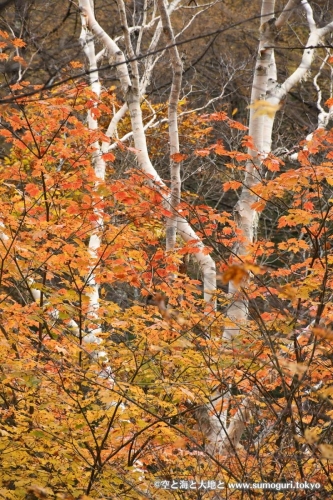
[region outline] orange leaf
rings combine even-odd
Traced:
[[[12,40],[12,44],[16,47],[25,47],[26,45],[26,44],[23,40],[19,38],[16,38]]]
[[[226,151],[222,144],[217,144],[214,150],[216,154],[221,155],[227,155],[228,153],[228,151]]]
[[[228,123],[230,127],[235,129],[242,130],[248,130],[248,127],[237,121],[231,120],[229,120]]]
[[[29,184],[26,185],[25,190],[30,196],[37,196],[35,195],[39,194],[39,187],[34,184],[29,183]]]
[[[186,159],[188,155],[179,153],[174,153],[174,154],[169,157],[176,163],[179,163]]]
[[[108,161],[113,162],[115,159],[115,157],[113,153],[109,152],[110,153],[106,153],[102,155],[102,157],[104,161]]]
[[[214,121],[224,121],[228,119],[228,117],[226,113],[224,112],[219,112],[211,114],[209,118]]]
[[[312,331],[316,337],[318,337],[332,341],[333,339],[333,332],[332,330],[316,327],[312,329]]]
[[[211,152],[207,149],[199,149],[201,150],[196,150],[195,153],[198,157],[199,156],[204,157],[209,155],[210,153]]]
[[[77,61],[71,61],[70,64],[72,68],[80,68],[84,65],[81,62]]]
[[[230,189],[238,190],[237,189],[242,186],[242,183],[238,181],[228,181],[230,182],[225,182],[223,185],[223,190],[226,191]]]
[[[274,171],[272,172],[279,171],[280,169],[279,160],[272,158],[266,158],[263,162],[263,163],[269,171]]]
[[[238,265],[232,265],[221,275],[221,279],[222,283],[226,284],[230,281],[233,281],[236,286],[240,285],[242,281],[248,277],[248,273],[244,266]]]

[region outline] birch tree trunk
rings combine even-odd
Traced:
[[[173,215],[167,220],[166,229],[166,250],[173,250],[176,245],[177,226],[178,218],[176,209],[180,202],[181,196],[181,187],[180,162],[175,160],[174,155],[179,153],[178,115],[178,104],[180,95],[182,78],[182,72],[183,66],[176,46],[175,45],[175,40],[169,16],[168,15],[166,5],[164,0],[158,0],[158,7],[160,12],[163,29],[167,43],[167,45],[174,45],[169,51],[173,75],[169,100],[168,115],[170,150],[170,168],[171,188],[170,207]]]
[[[101,41],[107,49],[110,59],[110,63],[118,63],[117,71],[124,97],[130,114],[134,143],[137,153],[136,153],[139,166],[143,172],[147,175],[153,188],[158,190],[162,193],[167,207],[170,208],[170,198],[165,184],[152,165],[149,155],[147,146],[140,102],[141,100],[141,94],[138,70],[137,61],[131,62],[132,77],[130,78],[125,58],[123,53],[118,46],[107,34],[97,22],[90,2],[87,0],[80,0],[80,6],[88,27],[95,37]],[[213,298],[216,290],[216,276],[215,263],[211,257],[205,253],[205,247],[188,222],[178,213],[178,221],[177,225],[179,233],[186,242],[191,241],[197,241],[196,245],[200,251],[194,255],[200,266],[202,271],[204,284],[204,297],[207,302],[213,302]],[[126,49],[131,59],[134,58],[134,52],[129,35],[129,30],[124,5],[122,0],[120,0],[118,4],[123,27],[124,27]],[[148,83],[147,78],[142,85],[143,89]]]
[[[135,55],[139,42],[135,49],[132,42],[123,0],[118,0],[118,7],[123,28],[126,51],[130,59],[131,77],[123,53],[97,22],[89,0],[80,0],[81,9],[87,26],[94,36],[104,44],[110,57],[110,63],[116,62],[118,75],[125,100],[125,104],[114,118],[109,127],[108,135],[112,136],[115,132],[117,123],[129,109],[133,138],[139,166],[148,177],[152,187],[162,193],[166,205],[173,215],[167,222],[167,249],[172,250],[175,246],[177,232],[186,242],[194,240],[200,251],[194,254],[203,271],[205,300],[210,303],[216,289],[215,264],[211,257],[205,253],[204,245],[192,228],[177,209],[180,199],[181,186],[179,166],[171,157],[180,151],[177,124],[177,108],[180,92],[182,65],[176,47],[170,50],[173,78],[169,106],[169,123],[171,166],[171,195],[151,162],[147,146],[141,108],[142,92],[148,85],[156,59],[146,62],[145,72],[140,82],[139,70]],[[256,201],[255,186],[259,182],[263,159],[271,152],[272,133],[275,114],[289,91],[305,74],[310,68],[314,53],[314,48],[305,49],[300,65],[292,75],[282,84],[277,84],[277,72],[274,55],[274,48],[278,31],[288,20],[294,9],[301,4],[306,11],[310,32],[307,46],[316,46],[324,36],[332,30],[332,23],[318,29],[314,22],[311,9],[307,1],[289,0],[278,19],[273,16],[275,5],[274,0],[262,0],[260,40],[252,88],[249,127],[249,133],[253,144],[248,152],[251,158],[246,164],[243,188],[239,200],[234,208],[235,220],[238,228],[239,240],[234,252],[236,262],[242,263],[251,257],[249,249],[255,239],[258,221],[258,215],[253,206]],[[227,426],[227,410],[217,412],[216,407],[225,407],[230,395],[226,392],[212,397],[211,404],[214,414],[209,416],[205,409],[199,420],[207,438],[207,449],[211,452],[223,452],[237,447],[244,428],[250,416],[249,400],[245,399],[239,405],[238,410]],[[232,301],[227,314],[230,323],[223,333],[224,339],[228,342],[240,333],[248,318],[248,304],[245,296],[232,281],[228,290]],[[169,14],[174,2],[167,7],[163,0],[158,0],[157,4],[161,15],[150,47],[156,47],[162,28],[170,45],[176,41],[171,26]]]
[[[314,47],[319,45],[324,37],[333,30],[333,23],[329,23],[325,27],[317,28],[310,4],[305,0],[290,0],[277,20],[272,16],[275,6],[273,0],[263,0],[261,15],[262,23],[260,29],[261,35],[252,88],[249,125],[249,134],[252,140],[253,148],[249,148],[248,153],[251,158],[246,164],[243,188],[239,200],[234,209],[235,220],[239,231],[239,239],[235,252],[235,262],[242,263],[251,257],[249,247],[255,240],[258,222],[258,214],[253,206],[257,199],[255,192],[255,186],[259,182],[263,159],[270,153],[271,149],[273,125],[276,113],[290,91],[305,75],[311,67],[315,51]],[[287,21],[295,8],[301,5],[305,9],[310,33],[300,65],[282,85],[277,82],[277,73],[274,55],[274,47],[278,31]],[[209,443],[207,447],[210,451],[222,453],[226,450],[236,448],[250,416],[250,408],[248,399],[244,399],[228,427],[226,423],[226,413],[215,411],[215,415],[207,418],[206,425],[206,433]],[[229,291],[232,301],[227,313],[230,323],[224,332],[224,339],[229,342],[245,328],[248,317],[248,302],[246,297],[233,282],[229,283]],[[217,395],[211,399],[213,408],[220,407],[225,407],[229,396],[226,392],[223,396]]]
[[[280,87],[277,83],[277,76],[273,46],[275,45],[278,30],[286,23],[293,11],[302,2],[298,0],[290,0],[277,20],[273,15],[275,4],[275,0],[263,0],[262,4],[261,15],[260,40],[252,87],[249,123],[249,135],[252,139],[253,147],[247,150],[251,158],[246,164],[243,188],[239,200],[234,208],[234,215],[240,235],[234,254],[236,263],[243,263],[245,258],[250,257],[248,248],[254,241],[256,235],[258,222],[258,215],[253,205],[257,200],[253,187],[259,182],[262,161],[271,150],[272,132],[275,112],[278,108],[282,99],[273,99],[274,89]],[[248,314],[248,306],[246,298],[235,284],[231,281],[229,285],[229,293],[232,298],[232,303],[228,310],[228,314],[231,324],[224,332],[224,339],[229,340],[239,334],[241,326],[246,322]],[[270,111],[274,116],[269,116],[264,112],[260,111],[260,101],[263,105],[272,104]],[[301,76],[294,81],[295,85]]]
[[[87,324],[84,332],[79,332],[80,342],[95,344],[99,345],[102,342],[98,335],[101,331],[99,313],[99,286],[95,278],[95,270],[98,260],[98,251],[101,245],[101,234],[103,233],[104,221],[104,216],[103,211],[97,206],[94,211],[96,215],[95,228],[89,239],[88,249],[91,259],[91,265],[88,272],[87,281],[89,301],[87,320]],[[89,77],[91,89],[96,96],[96,100],[98,100],[101,92],[101,87],[97,65],[97,60],[93,36],[90,32],[86,22],[86,18],[81,14],[82,30],[81,28],[80,42],[88,62],[89,66]],[[92,162],[97,180],[94,187],[97,189],[100,183],[105,181],[105,162],[102,156],[103,150],[107,148],[105,144],[100,145],[98,140],[93,145],[94,151],[92,155]],[[104,367],[100,374],[103,378],[107,378],[111,376],[111,367],[106,366],[108,359],[105,351],[97,350],[93,353],[94,358],[100,361]],[[98,120],[94,117],[93,111],[89,108],[88,113],[88,126],[90,130],[97,131],[99,128]],[[90,4],[93,9],[94,4],[93,0],[90,0]],[[101,196],[99,201],[102,202]]]

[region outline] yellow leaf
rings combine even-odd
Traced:
[[[320,444],[318,447],[320,450],[323,458],[325,458],[329,460],[333,460],[333,447],[332,445],[324,444]]]
[[[314,428],[309,428],[305,429],[304,436],[306,440],[309,444],[313,444],[317,442],[319,438],[321,431],[321,429],[317,427],[312,427]]]
[[[297,290],[292,287],[289,285],[284,285],[283,287],[279,287],[276,289],[280,292],[279,293],[278,297],[284,298],[285,297],[289,299],[293,299],[295,298],[297,294]]]
[[[300,363],[294,362],[290,362],[286,360],[280,360],[280,365],[281,363],[282,367],[290,371],[292,375],[297,375],[301,378],[307,370],[309,368],[305,365]]]
[[[254,114],[254,118],[261,116],[267,115],[268,116],[272,119],[274,118],[276,112],[280,109],[280,105],[279,104],[275,105],[270,103],[269,101],[263,100],[256,100],[252,105],[248,106],[249,109],[253,109],[255,110]]]
[[[333,396],[333,386],[328,387],[324,388],[319,391],[319,395],[323,397],[324,398],[326,398],[330,396]]]
[[[268,268],[264,266],[260,266],[252,263],[246,263],[245,262],[244,267],[247,271],[251,272],[255,275],[259,275],[264,274],[268,271]]]

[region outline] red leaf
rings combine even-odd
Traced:
[[[108,161],[113,162],[115,159],[115,157],[113,153],[109,152],[110,153],[106,153],[102,155],[102,159],[105,161]]]

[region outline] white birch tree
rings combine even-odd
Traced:
[[[129,75],[124,55],[115,42],[105,32],[97,22],[90,2],[81,0],[80,5],[88,26],[94,36],[105,45],[110,59],[110,63],[118,63],[117,70],[122,90],[131,119],[133,137],[139,166],[151,179],[153,189],[165,190],[165,184],[153,166],[149,156],[143,123],[141,107],[142,92],[146,87],[149,81],[148,77],[157,61],[152,62],[145,72],[141,86],[138,66],[130,37],[130,32],[123,3],[119,2],[119,11],[124,31],[124,39],[127,52],[131,61],[131,78]],[[216,274],[214,261],[204,250],[204,246],[194,231],[185,219],[178,212],[177,217],[177,229],[181,237],[186,241],[198,240],[197,247],[201,250],[194,255],[201,268],[203,275],[204,292],[205,300],[209,302],[214,301],[214,293],[216,289]],[[179,90],[181,74],[178,57],[177,62],[177,74],[178,82],[174,83],[175,88],[170,106],[172,119],[171,126],[175,128],[170,133],[173,142],[172,147],[172,152],[177,149],[177,125],[175,108],[177,95]],[[172,199],[171,203],[168,194],[164,194],[166,207],[174,208],[180,198],[179,173],[175,173],[178,167],[173,166],[172,177]],[[159,38],[151,43],[151,47],[155,48]],[[167,11],[163,10],[164,23],[167,19]],[[155,31],[155,39],[157,33],[161,34],[161,27]],[[112,125],[107,132],[111,135],[114,125]],[[173,230],[173,240],[175,243],[175,230]],[[167,248],[171,248],[170,243]]]
[[[257,412],[256,401],[269,392],[255,376],[262,360],[253,371],[247,368],[257,361],[247,352],[243,355],[251,362],[242,366],[241,381],[251,375],[251,391],[239,389],[237,376],[230,375],[234,367],[236,375],[243,356],[238,347],[247,336],[252,326],[248,291],[253,277],[248,273],[241,284],[238,280],[230,281],[228,291],[225,295],[217,289],[216,265],[207,248],[206,241],[200,237],[182,211],[182,148],[179,119],[193,112],[209,110],[221,99],[229,81],[223,86],[220,95],[207,97],[207,103],[193,110],[180,111],[179,102],[185,94],[183,78],[184,66],[177,43],[200,12],[204,12],[206,6],[186,5],[179,0],[156,0],[151,6],[147,1],[136,3],[133,15],[129,15],[129,5],[123,0],[117,0],[116,7],[121,34],[118,38],[111,37],[99,16],[103,10],[95,9],[94,0],[78,0],[81,23],[80,45],[84,54],[92,100],[92,105],[86,114],[87,136],[92,137],[94,132],[105,132],[101,139],[91,141],[89,170],[94,172],[89,189],[93,192],[94,208],[89,208],[91,216],[88,237],[79,241],[71,234],[68,240],[74,242],[70,249],[79,249],[88,261],[83,272],[78,270],[87,307],[70,305],[66,310],[63,323],[56,305],[48,307],[47,296],[62,308],[63,304],[56,296],[58,282],[54,288],[45,286],[49,269],[47,264],[41,268],[34,261],[35,269],[29,270],[29,259],[23,251],[19,256],[26,274],[20,277],[28,290],[30,302],[41,315],[31,315],[35,323],[42,318],[46,341],[52,343],[49,325],[62,327],[70,341],[83,352],[86,344],[92,344],[87,350],[89,362],[100,368],[86,378],[81,356],[77,372],[65,357],[55,361],[56,375],[60,377],[59,392],[65,387],[64,393],[72,408],[80,407],[81,426],[74,427],[80,430],[84,426],[86,434],[91,433],[91,440],[83,442],[85,455],[79,451],[71,436],[65,446],[73,445],[76,455],[84,458],[85,470],[89,469],[90,479],[86,494],[92,493],[96,481],[115,456],[122,462],[128,446],[128,469],[124,475],[121,464],[121,477],[135,472],[128,483],[135,493],[152,499],[145,477],[140,456],[145,449],[150,454],[150,443],[156,437],[149,434],[152,428],[156,427],[158,445],[151,452],[160,458],[158,447],[164,448],[163,428],[167,437],[170,429],[177,435],[184,436],[193,448],[181,449],[181,440],[175,444],[174,455],[187,452],[196,465],[202,458],[209,465],[218,464],[219,472],[224,471],[230,479],[235,473],[224,466],[224,460],[234,459],[242,473],[247,470],[242,461],[246,455],[242,446],[247,429],[253,427]],[[164,220],[166,256],[176,253],[184,243],[195,248],[193,255],[202,275],[204,304],[197,300],[191,312],[195,317],[197,304],[201,305],[200,320],[187,331],[175,328],[173,321],[182,326],[187,324],[182,311],[175,312],[167,306],[162,296],[157,294],[151,304],[158,307],[160,315],[149,315],[146,304],[134,305],[130,313],[124,312],[119,313],[124,321],[118,319],[111,308],[104,308],[113,318],[103,318],[103,306],[100,282],[106,278],[99,272],[103,264],[100,258],[110,218],[99,190],[104,183],[114,181],[107,173],[108,166],[104,156],[128,143],[134,145],[130,150],[135,159],[135,165],[145,176],[144,189],[159,195],[167,212]],[[233,208],[235,246],[226,250],[232,255],[227,266],[247,270],[246,264],[255,265],[253,252],[260,223],[257,188],[265,176],[265,161],[271,155],[276,119],[289,93],[308,74],[314,64],[316,50],[333,30],[333,21],[318,27],[309,0],[289,0],[275,18],[275,0],[262,0],[260,19],[259,42],[250,97],[248,155],[242,174],[242,186],[237,202]],[[297,66],[286,79],[281,78],[275,55],[279,31],[291,21],[295,13],[305,13],[308,27],[308,38]],[[123,98],[118,108],[114,105],[109,123],[101,122],[94,113],[102,97],[102,80],[100,67],[106,58],[117,76],[116,93]],[[165,60],[171,76],[167,107],[167,117],[158,118],[156,108],[146,94],[154,77],[154,72]],[[149,147],[147,133],[162,124],[167,124],[170,172],[168,181],[159,171]],[[318,131],[325,131],[332,116],[333,106],[325,112],[319,78],[329,59],[328,52],[312,82],[317,96],[318,125],[316,130],[307,135],[302,152],[309,148]],[[132,372],[122,369],[117,350],[119,345],[110,338],[116,330],[111,323],[120,325],[118,330],[132,336],[127,347],[134,360]],[[252,458],[259,448],[285,416],[284,410],[274,408],[275,423],[269,429],[263,418],[259,417],[258,430],[247,456]],[[5,262],[16,234],[10,226],[12,219],[1,215],[0,226],[1,260]],[[119,377],[108,364],[107,354],[103,349],[103,337],[115,350],[114,362],[118,363]],[[180,8],[198,8],[197,14],[181,25],[177,16]],[[25,194],[6,178],[1,189],[23,199]],[[66,287],[70,287],[75,279],[75,274],[68,275],[67,268],[60,267],[58,281],[64,280]],[[76,384],[79,389],[67,388],[68,377],[62,379],[62,370],[69,369],[71,375],[79,374]],[[184,374],[191,370],[194,374],[184,389],[176,376],[178,368]],[[154,340],[150,346],[146,330],[156,331],[166,335],[175,335],[170,342],[152,335]],[[294,436],[302,437],[302,418],[295,417],[291,426]],[[47,228],[50,221],[47,215],[49,202],[45,193],[35,202],[45,208]],[[153,408],[150,386],[156,391],[153,396],[163,387],[165,394]],[[191,345],[193,360],[188,360],[188,367],[177,363],[181,357],[186,359],[186,348]],[[177,275],[171,273],[166,277],[170,290],[177,281]],[[315,319],[302,330],[302,334],[311,335],[311,327],[320,323]],[[113,446],[113,439],[122,443],[116,452],[107,451],[107,445]],[[267,365],[277,369],[274,354],[264,360]],[[65,302],[74,301],[78,294],[71,294],[64,290]],[[172,368],[164,361],[174,352],[176,360]],[[172,400],[173,391],[181,385],[182,396]],[[37,416],[27,431],[29,441],[32,428],[39,425]],[[138,310],[140,315],[136,326],[130,316]],[[39,362],[43,344],[40,340],[35,368]],[[7,349],[9,342],[4,324],[0,329],[5,336]],[[207,381],[196,377],[202,367]],[[298,156],[288,153],[288,158],[297,164]],[[144,116],[145,105],[152,113],[147,120]],[[163,469],[163,463],[157,461],[151,468]],[[66,350],[57,344],[57,353],[62,356]],[[140,488],[133,487],[133,477],[140,481]],[[320,383],[307,390],[314,392],[321,388]],[[80,325],[74,319],[75,311],[79,311]],[[136,377],[144,365],[142,378],[137,382]],[[61,245],[53,251],[56,256],[61,255]],[[17,274],[14,264],[20,263],[14,254],[12,266]],[[288,351],[289,345],[285,341],[282,355]],[[186,418],[192,421],[189,427],[184,430]],[[51,381],[54,372],[47,372],[48,367],[43,365]],[[135,349],[140,350],[141,360],[135,357]],[[43,284],[36,283],[43,272]],[[151,371],[148,377],[144,371],[147,365]],[[112,257],[104,265],[112,267]],[[179,341],[175,351],[170,346]],[[237,153],[224,150],[227,156]],[[33,195],[25,197],[35,203]],[[132,222],[130,211],[121,212],[126,213]],[[130,274],[124,273],[123,283]],[[141,339],[139,328],[145,331]],[[9,307],[9,326],[12,314]],[[132,338],[140,340],[136,346]],[[303,449],[311,443],[302,443]],[[223,498],[217,492],[214,498]],[[63,168],[60,160],[58,172]],[[31,185],[26,192],[33,192]],[[56,414],[60,421],[64,416]],[[95,49],[102,44],[100,52]],[[235,385],[238,392],[234,398]],[[134,258],[128,257],[131,265]],[[18,359],[17,350],[13,358]],[[16,248],[21,251],[20,242]],[[86,382],[88,389],[82,389]],[[148,437],[142,437],[147,430]],[[55,158],[60,154],[56,149]],[[271,460],[281,460],[274,456]],[[20,73],[17,81],[24,75]],[[13,331],[16,336],[16,324]],[[161,354],[160,361],[156,353]],[[117,276],[112,283],[117,283]],[[69,319],[68,310],[72,315]]]
[[[258,183],[263,161],[271,151],[274,117],[289,92],[304,76],[310,70],[316,47],[333,28],[332,23],[318,29],[313,18],[311,7],[307,1],[289,0],[277,19],[274,17],[275,1],[262,0],[260,40],[252,88],[249,124],[249,134],[254,145],[247,151],[250,157],[246,164],[243,190],[234,209],[235,220],[240,231],[239,241],[235,250],[235,262],[243,263],[250,256],[249,247],[255,240],[259,216],[253,206],[256,201],[255,186]],[[116,62],[118,75],[125,100],[125,104],[112,119],[107,134],[111,137],[115,134],[116,126],[128,110],[131,118],[133,140],[137,151],[138,166],[151,178],[152,187],[164,193],[166,205],[173,214],[167,221],[167,250],[175,249],[177,231],[184,241],[198,240],[197,247],[203,250],[194,255],[201,267],[204,279],[205,300],[210,302],[216,288],[215,281],[215,265],[210,256],[205,254],[203,244],[188,223],[177,210],[181,197],[180,165],[173,160],[173,155],[179,153],[177,105],[180,96],[182,65],[175,43],[175,39],[170,21],[170,14],[177,5],[176,1],[168,6],[161,0],[157,4],[161,18],[152,19],[148,25],[158,22],[154,37],[150,45],[151,50],[155,50],[163,29],[170,49],[170,58],[173,75],[169,105],[169,121],[171,172],[171,194],[167,194],[164,182],[158,174],[151,161],[146,141],[141,109],[142,95],[151,79],[152,71],[159,57],[148,56],[141,81],[138,63],[135,59],[136,50],[133,46],[130,34],[135,27],[129,27],[123,0],[118,1],[119,14],[124,31],[124,41],[127,54],[130,60],[131,76],[128,71],[125,56],[118,46],[102,28],[95,18],[91,3],[87,0],[81,0],[80,5],[84,21],[94,37],[103,43],[110,59],[110,63]],[[277,71],[274,53],[274,48],[279,30],[286,24],[296,8],[303,8],[306,13],[310,34],[299,67],[282,83],[278,83]],[[227,413],[217,414],[208,419],[205,410],[200,418],[202,427],[206,429],[208,449],[215,452],[228,448],[237,446],[250,413],[247,400],[244,400],[231,422],[227,425]],[[245,328],[248,315],[247,299],[239,289],[231,280],[229,287],[231,303],[228,309],[228,318],[233,326],[226,327],[222,337],[229,342]],[[212,408],[221,403],[221,396],[212,397]],[[142,25],[137,48],[142,40],[142,34],[146,27]],[[226,403],[229,397],[227,393],[222,396]]]
[[[286,4],[278,19],[274,17],[275,2],[263,0],[261,14],[260,40],[252,87],[249,126],[249,134],[253,143],[253,148],[249,148],[248,153],[250,157],[246,164],[243,188],[239,200],[234,209],[235,220],[240,231],[239,241],[235,250],[235,262],[244,263],[251,255],[249,250],[256,237],[259,218],[254,205],[258,199],[255,192],[255,186],[259,182],[263,167],[262,161],[266,158],[271,151],[273,127],[276,113],[282,105],[291,89],[300,82],[311,69],[316,47],[320,46],[326,35],[333,30],[332,21],[322,28],[318,28],[314,20],[311,5],[306,1],[291,0]],[[274,48],[278,32],[287,21],[297,7],[303,8],[306,14],[309,30],[309,36],[298,68],[282,83],[278,82],[278,73],[275,61]],[[248,402],[245,398],[238,412],[232,420],[228,429],[225,420],[219,418],[222,428],[222,436],[217,422],[213,420],[211,427],[211,443],[219,443],[214,449],[231,445],[236,446],[250,417]],[[230,280],[229,291],[232,302],[228,309],[228,317],[233,325],[226,328],[223,335],[226,341],[231,341],[245,329],[248,318],[248,301],[245,294]],[[319,121],[328,121],[329,113],[324,113],[323,109],[319,107]]]

